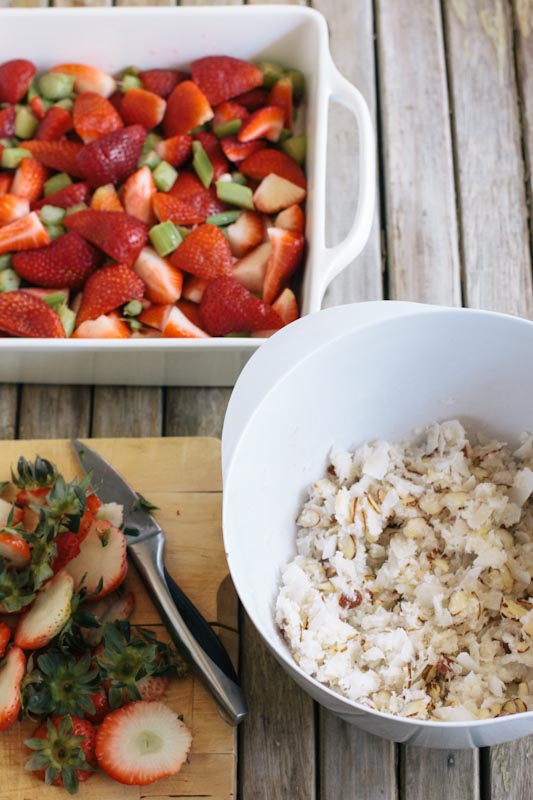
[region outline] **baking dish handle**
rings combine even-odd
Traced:
[[[358,136],[358,162],[359,182],[356,212],[351,228],[342,242],[332,247],[326,247],[325,238],[325,225],[319,232],[317,262],[320,266],[320,276],[312,290],[315,295],[311,300],[311,307],[319,308],[325,291],[330,282],[361,252],[369,237],[374,215],[376,188],[376,158],[374,130],[368,106],[362,95],[337,69],[331,59],[327,75],[327,95],[329,101],[336,101],[353,113],[357,124]],[[323,176],[324,185],[322,215],[325,220],[326,193],[325,188],[325,176]],[[332,202],[342,202],[341,198],[334,198]]]

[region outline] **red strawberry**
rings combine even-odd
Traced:
[[[76,96],[73,111],[73,121],[75,130],[82,140],[86,144],[123,128],[124,127],[122,119],[109,100],[95,92],[82,92]]]
[[[277,106],[266,106],[251,113],[249,117],[244,122],[237,134],[237,139],[242,142],[249,142],[261,138],[265,138],[273,142],[278,141],[280,135],[283,127],[285,114],[284,110]]]
[[[203,327],[197,327],[178,307],[174,306],[171,310],[161,334],[163,338],[207,338],[207,335]]]
[[[226,205],[219,200],[213,187],[207,190],[196,176],[189,172],[180,172],[177,179],[171,189],[169,195],[182,201],[188,205],[204,219],[208,216],[218,213],[226,209]]]
[[[76,290],[80,288],[88,277],[99,267],[102,262],[101,254],[87,241],[73,230],[57,239],[47,246],[13,254],[12,259],[13,267],[23,279],[38,286],[58,289],[69,288]]]
[[[12,291],[0,294],[0,330],[15,336],[35,338],[65,338],[65,332],[59,316],[42,300],[22,291]]]
[[[52,73],[59,73],[74,76],[74,90],[79,93],[86,92],[95,92],[107,98],[116,90],[116,81],[109,75],[96,67],[80,64],[60,64],[49,70]]]
[[[120,319],[117,314],[100,315],[96,320],[87,320],[77,327],[73,333],[71,338],[90,339],[121,339],[130,338],[131,332],[129,326]]]
[[[35,117],[41,122],[44,118],[47,110],[41,97],[36,95],[29,100],[29,105]]]
[[[198,328],[202,330],[203,322],[200,312],[199,307],[196,303],[180,298],[176,304],[177,308]]]
[[[86,537],[102,504],[98,497],[93,493],[86,497],[85,509],[78,529],[78,536],[81,542]]]
[[[157,190],[150,170],[146,165],[132,174],[126,181],[122,190],[122,200],[126,213],[148,225],[154,224],[154,215],[152,211],[152,198]]]
[[[21,682],[25,672],[26,662],[26,658],[21,648],[17,646],[11,646],[4,662],[0,668],[0,730],[4,730],[10,727],[17,719],[21,706]]]
[[[29,545],[21,535],[7,531],[0,532],[0,556],[17,569],[21,569],[29,563],[31,559],[31,551]]]
[[[92,526],[88,534],[82,542],[79,555],[67,564],[66,570],[73,578],[77,590],[83,585],[92,596],[91,600],[96,600],[109,594],[117,588],[125,579],[127,572],[126,541],[123,533],[105,520],[96,520]],[[101,581],[101,589],[97,594],[93,594],[96,590]]]
[[[90,190],[87,182],[78,182],[66,186],[40,200],[33,204],[33,208],[37,210],[48,204],[65,209],[69,208],[80,203],[86,203],[89,198]]]
[[[138,124],[149,130],[159,125],[165,115],[166,105],[166,101],[158,95],[145,89],[139,88],[132,88],[124,94],[120,107],[120,113],[124,121],[128,125],[133,125]]]
[[[194,138],[201,143],[213,167],[214,173],[214,181],[218,180],[221,176],[229,171],[229,165],[227,160],[223,153],[218,139],[212,134],[208,132],[198,132]]]
[[[256,88],[235,97],[234,101],[245,107],[248,111],[252,111],[268,104],[268,94],[267,90],[260,88]]]
[[[282,77],[274,85],[270,92],[268,100],[269,105],[281,107],[284,111],[284,127],[291,130],[293,122],[292,83],[290,77]]]
[[[147,675],[136,682],[136,686],[140,694],[143,701],[152,702],[158,701],[162,699],[166,693],[169,683],[168,677],[161,675]]]
[[[226,157],[233,162],[240,162],[257,152],[266,148],[266,142],[260,140],[256,140],[248,142],[239,142],[235,136],[223,137],[220,141],[221,147]]]
[[[212,335],[221,336],[234,332],[247,332],[257,330],[267,330],[281,328],[283,324],[278,314],[267,304],[253,295],[232,276],[223,276],[212,281],[205,290],[200,306],[200,310],[206,331]]]
[[[90,205],[90,208],[97,211],[119,211],[123,212],[124,208],[120,200],[116,190],[113,184],[107,184],[97,188],[93,195]]]
[[[86,320],[95,320],[100,316],[116,309],[133,299],[139,300],[143,297],[145,289],[143,282],[129,267],[119,264],[113,264],[102,268],[89,277],[85,285],[79,311],[76,318],[77,327]]]
[[[162,222],[169,220],[178,225],[192,225],[204,222],[205,216],[197,211],[187,203],[166,193],[154,193],[152,200],[152,206],[157,219]]]
[[[292,205],[280,212],[276,217],[274,222],[275,226],[300,233],[304,233],[305,223],[305,219],[303,211],[299,205]]]
[[[7,647],[11,637],[11,630],[6,622],[0,621],[0,658],[4,657]]]
[[[270,242],[264,242],[246,255],[234,265],[232,275],[247,289],[254,294],[262,295],[264,279],[267,265],[271,250],[271,246]]]
[[[80,540],[77,534],[67,531],[61,531],[56,536],[54,541],[57,549],[57,554],[52,564],[52,568],[55,573],[59,572],[64,567],[74,558],[80,553]]]
[[[49,142],[31,140],[24,142],[24,148],[30,151],[34,157],[42,164],[47,167],[61,172],[65,172],[74,177],[82,178],[84,177],[77,163],[76,156],[84,148],[81,143],[64,140]]]
[[[210,281],[198,277],[194,275],[188,275],[185,280],[184,287],[182,291],[182,297],[187,300],[195,304],[200,304],[204,291]],[[201,327],[200,323],[199,327]]]
[[[16,59],[3,63],[0,67],[0,103],[7,103],[14,104],[19,102],[25,95],[36,72],[36,68],[32,62],[21,59]]]
[[[12,181],[12,173],[6,171],[4,172],[0,172],[0,197],[4,196],[5,194],[9,193],[10,188]],[[0,147],[0,158],[1,156],[1,145]]]
[[[140,322],[147,326],[161,331],[166,325],[171,311],[174,306],[171,304],[152,304],[146,309],[142,311],[138,318]]]
[[[64,786],[71,795],[77,792],[79,783],[90,779],[96,765],[95,748],[96,732],[90,721],[72,715],[63,715],[46,721],[40,725],[31,738],[25,741],[26,746],[35,753],[26,762],[26,769],[32,771],[37,778],[55,786]]]
[[[66,570],[61,570],[43,585],[39,590],[36,598],[30,608],[22,614],[18,621],[14,637],[14,643],[25,650],[32,650],[39,649],[49,643],[62,629],[70,617],[71,611],[71,603],[74,591],[74,582],[72,577]]]
[[[249,113],[245,107],[234,101],[224,101],[216,107],[212,124],[214,128],[220,125],[237,119],[242,120],[246,119],[248,117]]]
[[[126,705],[106,716],[98,731],[96,741],[96,755],[100,766],[113,779],[123,784],[139,786],[146,785],[179,772],[186,759],[192,740],[191,734],[175,712],[159,701],[149,702],[140,700]],[[146,742],[150,742],[150,747],[146,747]]]
[[[37,130],[35,136],[35,140],[40,141],[55,141],[60,139],[73,128],[73,123],[72,116],[67,110],[57,106],[52,106],[46,113]]]
[[[192,137],[186,133],[182,135],[174,136],[168,139],[162,140],[156,144],[156,151],[159,156],[174,167],[178,167],[190,157],[192,148]]]
[[[270,173],[263,179],[253,195],[253,200],[256,208],[266,214],[273,214],[292,205],[298,204],[303,201],[306,195],[306,190],[274,173]]]
[[[184,73],[169,69],[153,69],[140,72],[139,75],[145,89],[165,99],[171,93],[175,86],[186,78],[186,74]]]
[[[217,105],[223,101],[263,85],[263,78],[261,70],[249,62],[226,56],[207,56],[191,63],[191,72],[193,81],[198,85],[212,105]]]
[[[248,252],[260,244],[263,240],[263,220],[260,214],[250,211],[243,211],[239,216],[235,222],[227,227],[226,232],[230,245],[232,253],[236,258],[241,258]]]
[[[91,714],[87,713],[86,718],[94,724],[98,724],[102,722],[105,717],[111,710],[108,699],[107,694],[103,691],[94,694],[90,694],[89,697],[93,704],[95,711]]]
[[[285,288],[281,293],[272,306],[277,312],[285,325],[289,324],[294,321],[299,317],[299,312],[296,298],[293,291],[289,288]]]
[[[173,304],[180,298],[183,282],[183,273],[171,264],[169,260],[158,255],[156,251],[149,247],[145,247],[141,251],[133,266],[134,271],[142,280],[146,287],[146,296],[152,303],[161,304]]]
[[[136,167],[141,151],[142,145],[146,137],[146,132],[141,125],[132,125],[102,137],[84,146],[76,158],[77,166],[85,178],[93,188],[109,183],[117,183],[127,178]]]
[[[219,228],[210,224],[203,224],[191,232],[183,241],[170,257],[171,263],[179,269],[205,279],[210,280],[223,275],[230,275],[233,261],[230,246],[225,236]]]
[[[25,198],[31,203],[35,201],[41,196],[47,176],[47,171],[43,165],[34,158],[25,157],[21,162],[15,173],[11,187],[11,193]]]
[[[65,217],[63,223],[69,230],[74,230],[94,244],[118,262],[128,265],[133,262],[148,239],[148,227],[138,220],[122,212],[114,211],[97,211],[88,209],[77,212]]]
[[[278,150],[268,148],[261,151],[250,156],[240,164],[240,171],[246,176],[260,181],[271,173],[273,173],[305,189],[307,184],[303,171],[293,158]]]
[[[0,138],[13,138],[15,131],[15,123],[16,111],[15,106],[10,106],[1,110],[0,111]]]
[[[166,138],[186,133],[213,118],[213,112],[205,96],[195,83],[188,81],[184,81],[176,86],[168,98],[166,111],[163,121],[163,128]]]
[[[27,199],[13,194],[6,194],[0,197],[0,227],[10,223],[30,213],[30,204]]]
[[[0,254],[18,250],[25,250],[46,245],[50,243],[50,239],[49,235],[35,212],[31,213],[1,228],[0,229]]]
[[[265,276],[263,288],[263,299],[268,303],[272,303],[278,295],[283,285],[287,283],[292,275],[299,265],[303,254],[304,238],[301,234],[280,228],[274,227],[268,229],[268,234],[272,249],[267,266]]]

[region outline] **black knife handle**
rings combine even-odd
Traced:
[[[220,640],[209,624],[186,595],[175,582],[166,569],[164,569],[164,575],[169,591],[176,606],[186,625],[190,629],[198,643],[217,666],[233,681],[238,684],[239,680],[228,654]]]

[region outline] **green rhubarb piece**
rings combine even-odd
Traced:
[[[52,224],[48,225],[44,225],[49,235],[51,240],[57,239],[65,234],[65,229],[62,225],[58,224]]]
[[[247,332],[233,332],[228,334],[227,335],[226,333],[225,338],[249,338],[251,333]]]
[[[207,130],[207,123],[203,123],[190,130],[189,133],[190,135],[194,135],[198,133],[203,132]]]
[[[161,161],[155,168],[152,174],[154,182],[158,190],[164,192],[168,192],[174,184],[178,176],[178,173],[175,168],[165,161]]]
[[[129,324],[130,328],[133,332],[137,332],[141,329],[142,325],[140,321],[134,318],[127,318],[125,321]]]
[[[17,145],[17,140],[15,139],[4,138],[0,138],[0,145],[4,148],[16,147]]]
[[[64,188],[73,183],[70,177],[66,172],[61,172],[48,179],[44,184],[44,195],[48,196]]]
[[[143,88],[142,80],[135,75],[129,74],[125,74],[120,83],[121,92],[125,93],[131,89],[138,88]]]
[[[247,178],[241,173],[236,171],[231,173],[232,182],[239,184],[244,186],[247,185]]]
[[[140,70],[137,66],[133,65],[131,65],[122,70],[121,75],[122,78],[128,75],[138,76],[140,72]]]
[[[139,300],[133,299],[126,304],[123,309],[124,315],[128,317],[135,317],[139,315],[142,311],[143,307]]]
[[[61,223],[65,215],[65,209],[51,205],[45,205],[40,209],[39,214],[41,221],[45,226],[52,225],[57,225]]]
[[[32,154],[27,150],[23,148],[11,147],[3,149],[1,160],[1,167],[8,169],[16,169],[24,158],[28,157],[32,157]]]
[[[53,105],[64,109],[69,112],[73,111],[74,104],[74,100],[70,97],[66,97],[54,103]]]
[[[235,135],[241,127],[242,123],[242,119],[233,119],[226,122],[220,124],[214,127],[213,131],[217,138],[222,138],[222,137]]]
[[[0,271],[6,270],[7,269],[11,267],[11,254],[7,253],[7,254],[0,255]]]
[[[237,210],[228,210],[207,217],[205,222],[218,226],[223,226],[228,225],[235,222],[240,215],[241,211]]]
[[[177,225],[175,226],[182,239],[186,238],[191,232],[192,231],[188,228],[183,226]]]
[[[147,153],[152,150],[154,150],[159,142],[162,141],[162,137],[159,135],[152,132],[147,135],[142,147],[141,152],[143,154]]]
[[[289,129],[285,128],[283,128],[280,133],[277,143],[281,145],[284,142],[292,137],[292,133]]]
[[[145,153],[142,153],[138,161],[138,167],[148,166],[153,171],[162,161],[160,157],[155,150],[151,150]]]
[[[47,295],[43,297],[43,301],[50,307],[56,310],[58,310],[60,306],[64,305],[66,300],[66,294],[62,291],[58,291]]]
[[[304,135],[299,135],[297,136],[293,136],[281,143],[281,148],[284,152],[295,160],[300,165],[305,164],[307,145],[307,137]]]
[[[192,145],[193,153],[193,167],[198,177],[206,189],[209,188],[213,179],[214,171],[213,166],[200,142],[195,141]]]
[[[31,139],[34,135],[40,123],[31,110],[29,106],[17,106],[15,120],[15,136],[20,139]]]
[[[20,286],[21,280],[17,273],[12,269],[12,268],[8,268],[0,271],[0,292],[4,292],[17,290]]]
[[[272,88],[279,79],[283,77],[285,71],[279,65],[272,62],[264,61],[259,64],[259,67],[263,75],[263,86],[268,89]]]
[[[28,102],[35,98],[40,96],[37,86],[36,80],[34,79],[31,83],[28,89],[27,94],[27,98]]]
[[[290,69],[285,71],[285,76],[290,78],[292,85],[292,91],[294,99],[297,101],[301,100],[303,98],[305,91],[305,79],[302,73],[295,69]]]
[[[60,73],[48,73],[41,76],[38,81],[38,89],[41,95],[45,98],[52,101],[61,100],[67,98],[73,90],[74,84],[74,76]]]
[[[158,254],[163,257],[171,253],[180,245],[182,238],[175,225],[170,220],[158,224],[152,227],[149,232],[149,238]]]
[[[66,209],[65,213],[66,217],[79,211],[86,210],[88,206],[84,203],[78,203]]]
[[[254,210],[253,195],[252,190],[248,187],[232,182],[216,181],[216,190],[218,199],[225,203],[247,209]]]
[[[76,313],[66,305],[62,303],[57,310],[60,319],[64,329],[66,337],[69,338],[72,334],[75,327]]]

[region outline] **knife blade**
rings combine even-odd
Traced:
[[[142,506],[142,500],[117,470],[105,459],[86,444],[78,440],[70,441],[83,472],[90,473],[93,489],[103,503],[116,502],[124,506],[124,531],[129,554],[159,610],[175,644],[195,666],[232,724],[237,724],[246,716],[247,710],[245,699],[232,663],[224,647],[209,624],[165,569],[163,560],[164,534],[156,519]]]

